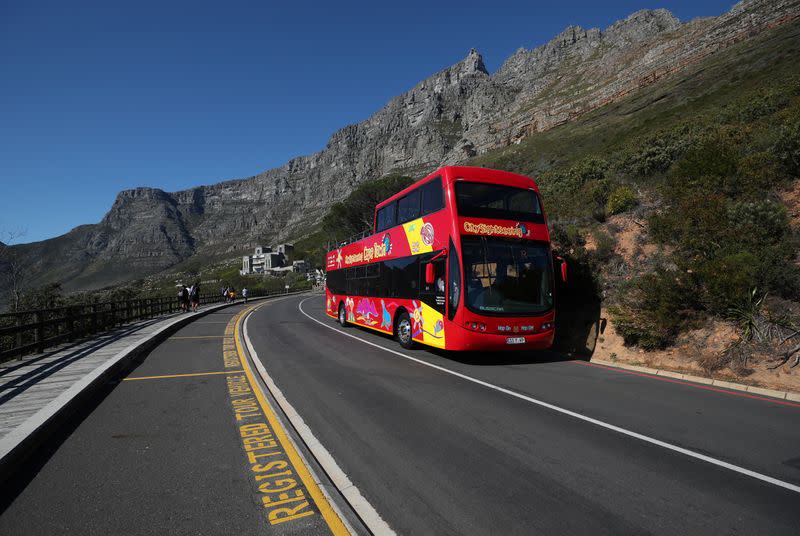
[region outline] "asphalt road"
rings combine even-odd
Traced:
[[[241,365],[233,349],[232,320],[243,308],[235,306],[207,315],[179,330],[149,354],[142,363],[75,422],[75,426],[61,434],[53,448],[30,463],[13,483],[4,483],[0,508],[0,532],[3,536],[61,534],[92,535],[165,534],[196,535],[237,534],[246,535],[331,534],[314,505],[304,510],[313,514],[292,521],[270,525],[259,486],[275,484],[259,478],[251,469],[240,426],[247,424],[249,438],[260,415],[255,404],[237,405],[233,403],[251,399]],[[278,457],[263,457],[254,461],[263,464]],[[254,447],[252,454],[267,452]],[[249,445],[259,447],[268,440]],[[267,301],[266,308],[278,302]]]
[[[784,486],[800,486],[800,406],[604,368],[550,354],[447,355],[423,349],[403,350],[390,338],[356,328],[342,329],[323,313],[323,297],[288,297],[257,309],[245,322],[253,346],[275,383],[365,498],[396,533],[415,534],[800,534],[800,493]],[[13,486],[6,486],[0,509],[0,534],[328,534],[319,512],[290,523],[271,525],[242,441],[242,407],[235,403],[244,385],[238,362],[230,362],[230,321],[241,308],[231,308],[191,323],[153,351],[142,364],[87,411]]]
[[[454,356],[422,349],[404,351],[388,337],[352,327],[343,330],[323,313],[323,297],[291,299],[254,313],[246,323],[255,350],[278,386],[347,475],[394,530],[410,534],[800,534],[799,493],[579,419],[407,359],[342,334],[347,334],[511,391],[748,470],[800,486],[800,407],[597,367],[551,354],[509,354]],[[301,309],[333,330],[303,315]]]

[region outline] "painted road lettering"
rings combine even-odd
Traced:
[[[267,513],[267,520],[273,526],[309,517],[318,513],[301,479],[292,465],[286,451],[276,437],[246,375],[242,374],[229,374],[226,379],[229,395],[236,420],[238,424],[241,443],[248,464],[255,489],[260,496],[260,501]],[[226,340],[223,346],[223,360],[226,368],[241,368],[241,360],[233,342]],[[238,316],[229,323],[226,333],[233,335]]]

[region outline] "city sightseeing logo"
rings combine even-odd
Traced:
[[[432,246],[434,241],[434,229],[431,223],[425,223],[422,227],[420,232],[420,236],[423,243],[427,246]]]
[[[492,236],[498,236],[517,237],[521,238],[530,236],[530,231],[524,223],[518,223],[514,226],[506,226],[494,224],[476,223],[465,221],[463,224],[463,230],[468,233]]]

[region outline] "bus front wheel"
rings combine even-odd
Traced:
[[[343,327],[346,327],[347,325],[346,311],[345,307],[343,303],[340,303],[338,311],[338,320],[339,324]]]
[[[400,314],[397,320],[396,329],[396,337],[398,341],[403,348],[410,349],[413,347],[414,341],[413,341],[411,324],[409,315],[404,311],[400,313]]]

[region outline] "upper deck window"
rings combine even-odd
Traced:
[[[398,200],[398,207],[397,222],[400,224],[413,220],[419,217],[420,211],[420,189],[415,189],[402,198]]]
[[[382,232],[396,225],[396,221],[395,215],[396,213],[397,203],[393,202],[383,207],[377,211],[376,232]]]
[[[522,221],[537,223],[544,223],[544,218],[538,196],[533,190],[494,184],[458,181],[455,186],[458,212],[461,216]]]
[[[444,208],[444,202],[441,177],[437,177],[432,180],[421,187],[420,186],[421,198],[421,217],[432,213]]]

